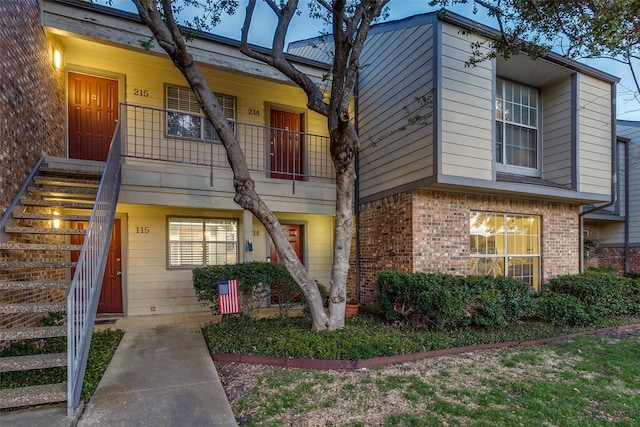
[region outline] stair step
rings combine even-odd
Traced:
[[[58,200],[49,200],[35,199],[27,197],[22,197],[20,201],[21,204],[27,206],[55,207],[63,208],[84,209],[93,209],[94,201],[80,201]]]
[[[22,371],[36,369],[41,369],[66,366],[67,362],[67,353],[50,353],[48,354],[43,354],[8,357],[0,357],[0,372]]]
[[[45,213],[23,212],[14,212],[13,217],[17,219],[32,219],[51,220],[55,219],[63,221],[90,221],[90,215],[76,215],[64,214],[56,215],[52,213]]]
[[[7,269],[13,269],[36,268],[74,268],[77,266],[77,262],[48,261],[35,261],[31,262],[25,261],[17,261],[13,262],[0,263],[0,268]]]
[[[0,341],[16,341],[28,339],[37,339],[55,337],[62,337],[67,335],[67,331],[66,326],[51,326],[49,327],[16,328],[10,329],[0,329]]]
[[[9,242],[5,243],[0,243],[0,249],[13,250],[25,250],[29,251],[32,250],[36,251],[40,250],[63,251],[78,251],[82,249],[82,245],[61,244],[34,244],[26,243]]]
[[[57,312],[66,311],[66,303],[44,303],[40,304],[36,303],[28,303],[24,304],[0,304],[0,313],[40,313]]]
[[[71,286],[71,281],[9,281],[7,282],[0,282],[0,289],[9,290],[9,289],[14,290],[39,289],[65,289]]]
[[[33,195],[61,197],[71,197],[94,198],[99,190],[93,187],[58,186],[53,186],[43,185],[44,186],[29,187],[28,192]]]
[[[39,176],[35,176],[34,179],[35,183],[41,185],[57,185],[87,187],[99,187],[99,179],[74,178],[65,176],[57,176],[41,175]]]
[[[32,234],[42,234],[65,235],[84,235],[86,232],[86,230],[78,229],[56,228],[30,227],[16,226],[5,226],[5,233]]]
[[[101,178],[102,174],[102,170],[88,170],[72,169],[56,168],[45,166],[43,166],[38,169],[46,175],[55,175],[83,177]]]
[[[4,389],[0,390],[0,407],[1,409],[40,405],[42,404],[63,402],[66,401],[66,395],[67,387],[66,383],[54,384],[17,388]]]

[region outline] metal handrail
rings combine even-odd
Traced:
[[[177,112],[155,108],[130,104],[122,104],[123,157],[144,159],[211,167],[212,173],[214,168],[229,168],[227,156],[223,146],[204,117],[196,115],[186,115],[200,123],[194,125],[194,121],[185,121],[184,126],[169,130],[168,117]],[[316,179],[334,180],[335,175],[330,153],[329,140],[328,136],[233,121],[232,124],[250,170],[265,173],[267,177],[297,181]],[[289,150],[277,150],[278,137],[282,145],[289,145]]]
[[[106,263],[121,181],[121,139],[120,124],[118,124],[113,137],[96,198],[71,286],[67,295],[67,411],[69,417],[73,417],[78,408],[97,308]]]
[[[0,220],[0,243],[6,243],[9,239],[8,234],[4,231],[6,226],[14,225],[15,221],[13,214],[15,209],[20,203],[22,197],[28,193],[28,188],[34,184],[34,178],[41,174],[40,169],[44,162],[44,157],[41,157],[31,171],[25,180],[22,186]]]

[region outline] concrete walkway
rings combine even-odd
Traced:
[[[78,426],[204,426],[237,426],[236,422],[200,329],[200,324],[213,319],[209,314],[201,316],[157,316],[119,319],[113,327],[124,329],[126,332],[103,378],[80,419]]]
[[[201,315],[161,316],[119,318],[114,324],[102,326],[114,329],[125,329],[125,334],[95,393],[86,405],[78,423],[79,427],[98,426],[219,427],[237,426],[231,409],[200,329],[200,325],[215,319],[209,313]],[[64,404],[0,414],[0,427],[45,427],[70,426],[70,419],[66,417],[66,404]]]

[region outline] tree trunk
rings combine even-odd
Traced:
[[[251,177],[245,158],[236,135],[227,120],[212,90],[187,49],[184,38],[171,13],[171,0],[162,0],[164,17],[158,12],[156,0],[134,0],[141,19],[150,28],[159,44],[167,53],[178,70],[182,73],[199,102],[205,115],[214,126],[226,151],[229,163],[234,174],[235,202],[243,208],[250,211],[265,227],[273,241],[281,261],[301,289],[308,302],[312,319],[312,331],[326,330],[329,326],[328,317],[325,312],[321,295],[315,281],[301,262],[286,237],[276,216],[267,206],[255,190],[255,184]]]

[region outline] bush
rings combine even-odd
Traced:
[[[632,315],[640,313],[640,289],[638,281],[616,275],[594,272],[588,272],[583,274],[562,276],[552,279],[543,293],[540,302],[540,313],[543,319],[558,324],[576,325],[595,324],[599,322],[606,316]]]
[[[466,276],[468,277],[437,274],[388,272],[378,272],[378,304],[383,316],[389,320],[403,320],[416,325],[423,325],[441,329],[449,329],[467,326],[503,326],[524,317],[532,316],[535,312],[534,292],[532,288],[523,282],[505,277]]]
[[[583,302],[574,296],[567,294],[551,292],[545,294],[540,301],[540,314],[541,318],[554,324],[559,325],[571,325],[575,326],[592,324],[595,320],[592,315],[588,314]]]
[[[304,303],[304,299],[298,286],[283,265],[275,263],[263,262],[250,262],[246,263],[195,268],[192,273],[194,286],[198,300],[209,306],[214,314],[219,314],[217,286],[217,282],[235,279],[239,281],[240,300],[243,313],[256,318],[258,308],[263,306],[265,299],[273,293],[277,298],[281,317],[286,317],[291,306],[298,303]],[[321,293],[325,288],[321,287]]]

